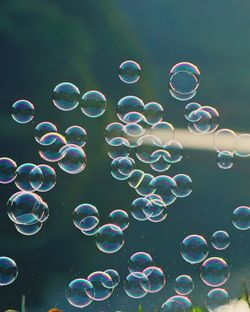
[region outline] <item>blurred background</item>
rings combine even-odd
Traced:
[[[0,254],[14,258],[19,268],[19,278],[9,286],[0,288],[0,311],[10,308],[18,309],[22,294],[26,295],[28,312],[46,311],[50,308],[57,307],[65,311],[78,311],[66,302],[65,290],[69,282],[76,277],[86,277],[94,271],[112,268],[117,269],[123,280],[128,272],[127,261],[135,251],[149,251],[158,266],[162,267],[168,278],[166,286],[158,295],[149,295],[139,301],[126,297],[121,284],[108,301],[90,305],[85,311],[135,312],[140,302],[146,311],[151,312],[174,294],[172,282],[179,274],[192,274],[196,287],[190,298],[197,304],[202,304],[209,289],[199,281],[199,266],[188,265],[180,256],[180,243],[185,236],[191,234],[201,234],[209,241],[212,234],[219,229],[227,230],[231,237],[231,245],[227,250],[219,252],[211,249],[210,254],[225,257],[230,265],[231,276],[225,287],[233,298],[241,294],[241,280],[250,280],[250,232],[238,232],[231,224],[232,211],[238,206],[250,204],[250,167],[249,158],[236,159],[232,170],[222,170],[216,165],[216,152],[184,150],[184,161],[172,167],[167,174],[186,173],[193,178],[193,192],[191,196],[178,200],[170,207],[168,217],[163,223],[139,222],[131,218],[129,227],[125,234],[126,243],[122,250],[112,255],[103,254],[96,249],[94,238],[81,235],[72,222],[72,210],[81,203],[90,202],[99,209],[102,222],[106,223],[109,212],[115,209],[123,209],[129,211],[131,202],[138,196],[126,183],[112,179],[110,172],[110,163],[104,138],[104,129],[111,121],[116,121],[115,108],[118,100],[125,95],[135,95],[141,97],[145,102],[154,101],[161,103],[165,110],[165,119],[176,127],[185,128],[186,124],[183,111],[185,103],[176,101],[168,94],[168,72],[173,65],[181,61],[188,61],[197,65],[201,72],[201,84],[195,101],[216,107],[221,117],[220,127],[242,132],[250,132],[250,42],[249,38],[250,20],[250,3],[246,0],[237,1],[227,0],[205,2],[196,0],[151,0],[137,1],[108,0],[104,1],[92,0],[21,0],[0,0],[0,34],[1,58],[0,155],[12,158],[19,164],[26,162],[43,163],[38,154],[38,146],[34,139],[34,129],[37,123],[48,120],[56,124],[61,132],[71,125],[82,125],[88,132],[86,151],[88,159],[87,169],[78,175],[68,175],[55,166],[57,173],[57,186],[44,196],[50,208],[50,217],[40,232],[30,238],[18,234],[6,213],[6,201],[16,190],[15,185],[0,186]],[[73,82],[82,92],[95,89],[105,94],[108,100],[108,108],[105,114],[96,120],[83,115],[79,109],[69,112],[59,111],[51,102],[51,93],[55,86],[62,81]],[[11,119],[11,105],[20,98],[30,100],[36,107],[36,117],[30,124],[20,125]],[[134,85],[126,85],[120,81],[117,73],[120,63],[131,58],[142,66],[142,78]]]

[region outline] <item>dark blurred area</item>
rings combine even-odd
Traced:
[[[192,274],[196,283],[191,299],[201,305],[209,288],[202,285],[198,278],[200,265],[191,267],[180,258],[180,243],[185,236],[191,234],[202,234],[209,240],[212,234],[219,229],[227,230],[231,237],[231,245],[226,251],[216,252],[211,249],[210,255],[218,255],[227,259],[231,269],[231,277],[226,286],[232,298],[240,294],[242,278],[250,283],[249,246],[250,232],[238,232],[231,224],[231,213],[238,205],[248,205],[250,198],[250,173],[249,158],[236,159],[232,170],[220,170],[216,164],[216,153],[185,150],[183,161],[170,169],[166,174],[187,173],[193,178],[193,192],[190,197],[177,200],[169,209],[168,217],[165,222],[158,224],[139,222],[131,218],[129,229],[125,232],[126,245],[121,251],[113,255],[102,254],[96,248],[94,238],[81,235],[72,223],[72,210],[81,203],[90,202],[99,209],[102,224],[106,222],[109,212],[116,208],[129,211],[131,202],[138,196],[126,183],[115,180],[110,175],[110,160],[107,155],[104,134],[105,125],[117,120],[115,109],[117,101],[126,94],[140,96],[145,102],[156,101],[164,106],[166,120],[181,128],[186,127],[183,111],[185,104],[174,99],[168,94],[168,72],[176,62],[189,61],[197,65],[201,72],[201,85],[195,101],[218,108],[221,118],[220,127],[242,132],[250,132],[250,42],[249,38],[250,20],[250,3],[246,0],[238,2],[227,0],[203,2],[196,0],[155,0],[134,1],[110,0],[103,1],[93,0],[21,0],[0,0],[1,89],[0,124],[0,155],[12,158],[19,164],[26,162],[43,163],[38,154],[38,146],[34,139],[34,129],[37,123],[48,120],[56,124],[62,133],[72,124],[83,126],[88,132],[86,151],[88,159],[87,169],[78,175],[68,175],[55,166],[57,173],[57,185],[52,191],[43,195],[50,208],[50,216],[43,228],[36,236],[26,237],[16,232],[6,213],[6,201],[16,190],[15,185],[0,185],[0,227],[1,233],[0,254],[14,258],[19,268],[19,278],[10,286],[0,288],[0,311],[10,308],[18,309],[22,293],[26,295],[28,312],[46,311],[50,308],[57,307],[67,311],[78,311],[66,302],[65,290],[69,282],[76,277],[87,277],[91,272],[111,268],[117,269],[123,279],[127,273],[127,261],[134,251],[149,251],[157,264],[162,267],[168,277],[167,287],[157,295],[149,295],[144,299],[137,301],[125,296],[121,285],[107,302],[91,304],[85,311],[121,312],[135,312],[140,302],[147,312],[151,312],[173,293],[172,280],[180,274]],[[95,89],[105,94],[108,100],[108,108],[105,114],[96,120],[83,115],[79,109],[69,112],[60,111],[51,102],[51,93],[55,86],[62,81],[73,82],[83,92]],[[15,123],[11,117],[11,105],[20,98],[30,100],[36,107],[35,120],[25,126]],[[119,79],[117,70],[120,63],[130,58],[141,64],[142,76],[136,85],[125,85]]]

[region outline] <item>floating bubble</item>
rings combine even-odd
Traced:
[[[136,191],[139,195],[144,196],[151,194],[154,192],[154,188],[152,184],[151,183],[154,178],[154,176],[150,174],[146,173],[144,173],[140,180],[137,184],[135,188]],[[133,172],[128,180],[131,181],[135,172]]]
[[[210,290],[207,295],[206,305],[209,311],[211,311],[211,312],[219,308],[220,307],[229,303],[229,296],[228,292],[224,289],[220,288],[217,288]]]
[[[194,111],[190,113],[189,118],[193,124],[196,131],[200,133],[207,133],[210,131],[211,125],[211,120],[212,118],[210,114],[201,107],[201,108]]]
[[[53,132],[57,132],[57,128],[53,123],[49,122],[45,121],[47,122],[42,122],[37,125],[35,129],[35,140],[39,143],[40,143],[40,139],[46,134]],[[51,144],[54,140],[52,137]]]
[[[136,220],[140,221],[144,221],[148,219],[147,215],[145,214],[144,209],[146,206],[146,205],[150,204],[150,200],[144,197],[141,197],[134,200],[131,205],[131,214]]]
[[[221,286],[228,280],[229,276],[230,275],[228,266],[225,260],[221,258],[215,257],[211,257],[213,258],[209,258],[202,264],[201,269],[200,276],[203,282],[207,285],[213,287],[217,287]]]
[[[160,214],[156,216],[152,216],[148,217],[148,220],[154,223],[158,223],[161,222],[165,220],[167,216],[167,212],[165,208]]]
[[[37,191],[42,192],[47,192],[51,190],[56,184],[56,173],[54,169],[50,166],[45,164],[40,164],[42,165],[38,165],[38,166],[42,172],[43,179],[42,182],[41,186],[37,189]]]
[[[94,290],[93,286],[90,281],[81,278],[73,280],[69,285],[66,291],[66,296],[68,301],[71,305],[75,307],[82,308],[89,306],[91,304],[92,300],[86,293],[94,295]]]
[[[221,129],[217,131],[216,131],[214,135],[214,146],[215,150],[219,153],[220,152],[228,151],[234,153],[236,148],[236,136],[235,132],[229,129]]]
[[[219,115],[218,111],[214,108],[210,106],[204,106],[201,108],[204,112],[205,111],[210,114],[211,119],[210,120],[210,128],[208,132],[208,133],[212,133],[217,130],[217,129],[219,125]]]
[[[10,284],[14,282],[16,279],[18,275],[18,269],[16,264],[14,260],[10,259],[12,258],[2,256],[1,258],[0,256],[0,286],[5,286]]]
[[[151,129],[151,134],[159,138],[161,142],[161,146],[167,143],[172,140],[173,140],[174,136],[174,132],[175,132],[174,128],[172,124],[164,121],[162,121],[153,125]]]
[[[149,102],[151,103],[147,103],[144,107],[144,115],[146,119],[146,121],[149,125],[153,125],[157,123],[162,121],[164,112],[163,108],[159,103],[153,102]]]
[[[36,234],[41,230],[43,223],[39,222],[37,222],[33,224],[15,224],[15,227],[18,232],[22,234],[27,236],[31,236]]]
[[[118,137],[110,140],[108,147],[108,154],[110,158],[114,159],[120,157],[128,157],[131,151],[130,145],[128,141],[124,138]]]
[[[158,172],[162,172],[166,171],[170,168],[171,164],[169,162],[170,157],[171,159],[171,155],[166,151],[162,149],[160,149],[158,150],[153,152],[151,156],[152,162],[151,161],[150,166],[154,171]]]
[[[110,275],[104,272],[100,271],[96,271],[89,275],[87,279],[92,285],[94,289],[94,291],[90,290],[86,290],[87,295],[93,300],[98,301],[103,301],[107,299],[112,295],[113,291],[113,286],[112,288],[113,283],[112,279]]]
[[[141,73],[141,68],[139,64],[134,61],[130,60],[123,62],[119,67],[119,77],[124,83],[131,84],[135,83],[139,80]]]
[[[75,125],[68,128],[67,129],[65,132],[65,137],[67,144],[72,144],[82,147],[86,144],[87,138],[87,133],[85,129],[79,126]]]
[[[117,271],[113,269],[108,269],[103,272],[106,273],[111,277],[112,281],[112,288],[115,287],[117,287],[120,282],[120,277]],[[110,285],[106,285],[107,288],[109,288],[108,286]]]
[[[156,293],[163,289],[166,283],[166,278],[164,273],[161,268],[152,266],[145,269],[143,272],[147,277],[149,281],[149,283],[142,286],[148,293]]]
[[[124,243],[124,236],[122,230],[117,225],[111,224],[106,224],[104,225],[98,229],[98,231],[96,235],[96,244],[99,250],[105,253],[114,253],[118,251],[123,247]]]
[[[192,307],[192,303],[188,297],[184,296],[177,295],[171,297],[163,304],[161,308],[161,312],[191,312]]]
[[[124,125],[120,123],[116,122],[113,122],[106,127],[105,132],[105,139],[108,144],[112,139],[125,136],[124,135]]]
[[[130,113],[133,112],[133,117],[134,123],[136,120],[140,121],[142,117],[142,114],[144,109],[144,105],[143,101],[139,98],[135,96],[126,96],[119,100],[118,104],[117,105],[117,115],[120,120],[125,123],[130,122],[129,120],[131,116]],[[137,119],[136,117],[137,115]]]
[[[128,268],[129,272],[133,274],[133,273],[138,272],[143,272],[146,268],[154,266],[154,262],[153,259],[150,254],[149,254],[145,252],[135,252],[130,258],[128,264]]]
[[[173,194],[177,197],[182,197],[180,198],[186,197],[190,195],[192,191],[192,180],[188,175],[184,174],[178,174],[173,177],[173,178],[176,183],[176,187],[172,189]]]
[[[206,240],[202,236],[193,234],[195,235],[190,235],[185,238],[182,242],[181,247],[181,255],[184,260],[192,264],[199,263],[201,262],[207,257],[208,253],[208,245]]]
[[[240,157],[249,157],[250,155],[250,147],[249,149],[250,143],[250,135],[248,134],[241,134],[237,136],[236,143],[236,155]]]
[[[194,288],[194,284],[192,278],[188,275],[181,275],[177,277],[174,282],[174,289],[177,294],[182,295],[188,295],[192,292]]]
[[[106,98],[103,94],[98,91],[92,90],[94,91],[89,91],[85,93],[82,97],[81,106],[81,111],[87,116],[93,118],[99,117],[99,116],[103,115],[106,109],[107,103]]]
[[[52,97],[54,105],[59,109],[63,111],[70,111],[74,109],[78,106],[80,99],[80,92],[78,88],[73,84],[68,82],[64,82],[59,84],[54,88]]]
[[[12,116],[13,120],[21,124],[24,124],[30,122],[34,117],[34,113],[35,109],[33,104],[30,102],[26,100],[19,100],[12,105]]]
[[[124,289],[127,295],[132,298],[137,299],[142,298],[147,295],[147,291],[144,289],[148,289],[150,287],[148,278],[144,273],[138,272],[132,272],[134,273],[130,273],[126,278],[124,284]]]
[[[109,215],[109,220],[110,224],[113,224],[119,227],[123,231],[128,228],[129,224],[129,217],[126,211],[117,209],[118,210],[113,210]]]
[[[88,231],[89,231],[95,228],[99,223],[99,213],[96,207],[90,204],[86,203],[78,206],[74,209],[73,214],[73,222],[76,227],[81,230]]]
[[[128,182],[128,183],[131,187],[136,189],[140,184],[142,181],[145,174],[142,170],[141,170],[136,169],[132,171],[129,177]]]
[[[23,191],[33,191],[38,188],[42,185],[43,177],[42,171],[39,167],[34,164],[30,163],[26,163],[19,166],[16,171],[16,175],[15,184],[17,188]],[[32,170],[34,170],[32,176],[31,174]]]
[[[16,173],[17,165],[15,161],[9,158],[5,157],[1,157],[0,160],[0,184],[6,184],[10,183],[15,180],[16,176]]]
[[[42,200],[40,196],[39,199],[43,207],[43,213],[41,217],[39,217],[39,222],[42,222],[43,223],[48,219],[49,215],[49,209],[47,203]]]
[[[240,230],[246,230],[250,229],[250,207],[246,206],[240,206],[235,209],[232,216],[232,222],[235,228],[239,229]]]
[[[63,158],[64,154],[63,154],[61,149],[67,144],[66,141],[65,137],[60,134],[55,132],[51,132],[44,135],[40,140],[40,147],[39,154],[41,158],[49,162],[57,162]]]
[[[151,163],[152,161],[152,154],[156,151],[158,150],[161,145],[161,143],[160,139],[155,136],[151,135],[145,135],[138,139],[136,150],[136,155],[138,159],[144,163]]]
[[[130,174],[134,169],[135,163],[133,159],[129,157],[119,157],[114,159],[113,158],[111,165],[111,173],[114,178],[118,180],[125,180],[129,178]]]
[[[40,167],[39,166],[35,166],[30,172],[29,176],[30,182],[30,184],[33,189],[33,190],[37,190],[42,186],[44,177],[43,178],[43,173]]]
[[[151,195],[147,195],[146,198],[149,199],[149,203],[143,208],[144,213],[146,214],[148,218],[155,217],[156,217],[162,214],[162,213],[166,207],[166,204],[165,204],[160,196],[156,194],[149,194]]]
[[[189,116],[191,113],[192,112],[200,108],[201,106],[200,104],[195,102],[190,102],[192,103],[189,103],[185,106],[184,115],[186,119],[187,120],[191,122],[192,122],[194,121],[190,119]]]
[[[217,158],[217,164],[219,168],[224,169],[228,169],[232,168],[232,167],[234,163],[234,156],[232,152],[226,151],[222,151],[218,153]]]
[[[79,147],[75,145],[70,145],[63,147],[60,152],[60,153],[64,154],[63,155],[62,159],[58,162],[59,167],[64,171],[70,174],[77,174],[84,170],[87,164],[87,160],[85,152]]]
[[[177,141],[173,140],[172,140],[167,143],[163,145],[163,149],[171,156],[167,159],[170,164],[177,163],[181,161],[183,157],[183,148],[182,144]]]
[[[129,123],[124,126],[124,137],[126,138],[130,145],[130,147],[135,147],[138,145],[138,141],[140,137],[142,137],[145,132],[145,130],[140,124],[136,123]]]
[[[172,204],[176,199],[176,197],[173,192],[173,191],[177,186],[177,185],[174,179],[168,176],[165,175],[161,175],[156,177],[150,183],[155,190],[155,194],[159,195],[162,199],[165,204],[168,205]]]
[[[227,232],[225,231],[220,230],[218,231],[217,231],[213,234],[211,239],[211,243],[214,248],[218,250],[223,250],[227,248],[230,244],[230,238]]]

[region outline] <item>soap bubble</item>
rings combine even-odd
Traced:
[[[136,169],[132,171],[129,177],[128,182],[128,183],[131,187],[136,189],[140,184],[142,181],[145,174],[142,170]]]
[[[161,312],[191,312],[192,307],[192,303],[188,297],[184,296],[177,295],[171,297],[163,304],[161,308]]]
[[[142,298],[147,295],[147,291],[144,289],[148,289],[150,287],[148,278],[144,273],[138,272],[132,272],[134,273],[130,273],[126,278],[124,284],[124,289],[127,295],[132,298],[137,299]]]
[[[37,191],[42,192],[47,192],[51,190],[56,184],[56,173],[54,169],[50,166],[45,164],[40,164],[42,165],[38,165],[38,166],[42,172],[43,179],[42,182],[41,186],[37,189]]]
[[[151,183],[154,178],[154,176],[150,174],[146,173],[144,173],[139,182],[136,186],[135,189],[138,194],[142,196],[145,196],[153,193],[155,189]],[[135,171],[133,171],[130,176],[129,179],[130,182],[134,177],[133,176],[135,173]]]
[[[143,208],[144,213],[146,214],[148,218],[155,217],[159,216],[164,210],[166,208],[166,204],[165,204],[160,196],[156,194],[149,194],[151,195],[147,195],[146,198],[149,199],[149,203],[144,207]]]
[[[64,137],[60,134],[55,132],[51,132],[44,135],[40,140],[40,147],[39,154],[41,158],[49,162],[57,162],[62,159],[63,155],[64,156],[61,149],[66,145],[66,141]]]
[[[209,113],[210,117],[211,117],[210,122],[210,130],[209,128],[208,133],[212,133],[216,131],[219,125],[219,115],[218,111],[214,108],[210,106],[204,106],[201,108],[199,108],[208,113]]]
[[[176,197],[173,192],[173,191],[177,186],[177,185],[174,179],[168,176],[164,175],[161,175],[156,177],[151,181],[150,185],[151,184],[155,190],[155,194],[159,195],[162,199],[165,204],[168,205],[172,204],[176,199]]]
[[[0,258],[0,286],[5,286],[10,284],[14,282],[16,279],[18,275],[18,269],[16,264],[15,261],[8,257],[3,256],[1,257]]]
[[[113,283],[112,279],[110,275],[104,272],[100,271],[97,271],[90,274],[87,279],[92,285],[94,289],[94,292],[90,289],[86,290],[87,295],[93,300],[98,301],[103,301],[107,299],[112,295],[113,291],[113,286],[112,288]]]
[[[143,272],[146,268],[154,266],[154,262],[153,259],[149,253],[143,252],[135,252],[130,258],[128,264],[128,268],[129,272],[133,274],[133,273],[138,272]]]
[[[43,178],[43,173],[40,167],[35,165],[33,169],[31,169],[29,176],[30,174],[30,184],[33,189],[33,190],[37,190],[42,186],[44,177]]]
[[[239,229],[240,230],[246,230],[250,229],[250,207],[246,206],[240,206],[235,209],[232,216],[232,222],[235,228]]]
[[[236,155],[240,157],[249,157],[250,155],[250,147],[249,149],[250,143],[250,135],[248,134],[241,134],[237,136],[236,143]]]
[[[39,167],[34,164],[30,163],[26,163],[19,166],[16,171],[16,175],[15,184],[17,188],[23,191],[33,191],[39,188],[42,184],[43,180],[43,176],[42,171]],[[33,171],[33,174],[30,173]]]
[[[170,123],[163,121],[162,121],[153,125],[151,129],[151,134],[159,138],[161,142],[161,146],[167,143],[172,140],[173,140],[175,131],[173,125]]]
[[[154,223],[158,223],[161,222],[165,220],[167,216],[167,212],[165,208],[160,214],[156,216],[152,216],[148,217],[148,220]]]
[[[81,110],[86,116],[94,118],[98,117],[104,114],[107,104],[106,98],[103,94],[98,91],[92,90],[94,91],[89,91],[85,93],[82,97],[81,106]]]
[[[63,111],[70,111],[74,109],[78,106],[80,98],[80,92],[78,88],[73,84],[68,82],[64,82],[59,84],[54,88],[52,97],[54,105],[59,109]]]
[[[194,284],[192,278],[188,275],[181,275],[177,277],[174,282],[174,289],[177,294],[182,295],[188,295],[192,292],[194,288]]]
[[[75,125],[68,128],[67,129],[65,132],[65,137],[67,144],[72,144],[82,147],[86,144],[87,138],[87,133],[85,129],[79,126]]]
[[[151,163],[152,161],[152,154],[156,151],[158,150],[161,145],[161,143],[160,139],[155,136],[151,135],[145,135],[140,138],[139,139],[136,148],[136,155],[139,160],[145,163]]]
[[[130,84],[135,83],[139,80],[141,72],[141,68],[139,64],[134,61],[130,60],[128,60],[124,62],[119,66],[119,78],[125,83]]]
[[[13,120],[21,124],[24,124],[30,122],[34,117],[34,110],[35,112],[34,106],[32,103],[26,100],[19,100],[12,105],[12,116]]]
[[[134,218],[139,221],[144,221],[148,219],[147,215],[145,214],[144,209],[146,206],[146,205],[150,204],[150,200],[144,197],[141,197],[134,200],[131,205],[131,213]]]
[[[134,169],[135,163],[133,159],[129,157],[118,157],[114,159],[113,158],[111,165],[111,173],[114,178],[118,180],[125,180],[129,178],[130,174]]]
[[[190,195],[192,191],[192,180],[188,175],[184,174],[178,174],[173,177],[173,178],[176,183],[176,187],[172,189],[173,194],[178,197],[185,197]]]
[[[227,232],[225,231],[220,230],[218,231],[217,231],[213,234],[211,239],[211,243],[214,248],[218,250],[223,250],[227,248],[230,244],[230,238]]]
[[[119,137],[123,137],[124,135],[124,125],[118,122],[113,122],[106,127],[105,132],[105,139],[108,144],[112,139]]]
[[[99,213],[96,207],[90,204],[86,203],[78,206],[74,209],[73,214],[73,222],[76,227],[81,230],[88,231],[89,231],[95,228],[99,223]]]
[[[10,183],[15,180],[16,176],[16,173],[17,165],[15,161],[9,158],[5,157],[1,157],[0,160],[0,184],[6,184]]]
[[[124,243],[124,236],[122,230],[117,225],[111,224],[106,224],[104,225],[98,229],[98,231],[96,235],[96,244],[99,250],[105,253],[114,253],[118,251],[123,247]]]
[[[222,151],[218,153],[217,158],[217,164],[219,168],[224,169],[228,169],[232,168],[232,167],[234,163],[234,156],[232,152],[226,151]]]
[[[211,290],[210,290],[207,295],[206,305],[209,311],[211,311],[211,312],[224,305],[228,304],[230,300],[229,301],[229,296],[228,292],[224,289],[220,288],[216,288]]]
[[[212,118],[210,114],[201,107],[201,108],[194,111],[190,113],[189,118],[191,121],[192,123],[193,121],[194,129],[199,133],[208,133],[210,130],[211,126],[211,122]]]
[[[159,172],[163,172],[169,169],[171,165],[169,162],[169,160],[171,157],[171,155],[166,151],[162,149],[160,149],[158,150],[153,152],[151,156],[152,161],[150,164],[150,166],[154,171]]]
[[[219,152],[228,151],[234,153],[236,148],[236,136],[235,132],[229,129],[221,129],[217,131],[216,131],[214,135],[214,146],[215,150],[219,153]]]
[[[108,269],[103,272],[106,273],[111,277],[112,281],[112,288],[115,287],[117,287],[120,282],[120,277],[117,271],[113,269]],[[105,284],[107,288],[109,288],[108,286],[110,285]]]
[[[108,147],[108,154],[110,158],[114,159],[120,157],[128,157],[131,151],[130,145],[128,141],[124,138],[118,137],[110,140]]]
[[[212,257],[210,258],[209,258],[202,264],[201,269],[200,276],[203,282],[207,285],[213,287],[217,287],[221,286],[228,280],[229,276],[230,275],[228,266],[225,260],[221,258],[216,257]]]
[[[184,111],[184,115],[186,119],[187,120],[191,122],[194,121],[190,119],[189,116],[191,113],[192,112],[196,110],[202,106],[200,104],[195,102],[190,102],[192,103],[188,103],[185,107]]]
[[[126,211],[118,209],[117,210],[113,210],[109,215],[109,220],[110,224],[113,224],[119,227],[123,231],[128,228],[129,224],[129,217]]]
[[[181,248],[181,255],[184,260],[192,264],[199,263],[201,262],[207,257],[208,253],[208,246],[207,242],[203,236],[193,234],[188,236],[182,241]]]
[[[171,156],[169,157],[168,157],[167,161],[171,164],[177,163],[181,161],[183,157],[183,148],[182,144],[177,141],[173,140],[172,140],[167,143],[163,145],[163,149],[167,152],[169,153],[167,154]]]
[[[91,304],[92,300],[87,294],[94,294],[94,290],[93,285],[89,281],[85,279],[80,278],[74,280],[69,284],[67,289],[66,292],[66,296],[68,301],[71,305],[75,307],[82,308],[89,306]]]
[[[70,145],[63,147],[60,151],[63,155],[62,159],[58,162],[59,167],[64,171],[71,174],[77,174],[84,170],[87,164],[87,160],[85,152],[79,147],[75,145]]]
[[[120,120],[125,123],[130,122],[128,117],[130,117],[129,113],[133,112],[133,119],[136,120],[140,121],[142,117],[142,114],[144,109],[144,105],[143,101],[139,98],[135,96],[126,96],[119,100],[118,104],[117,105],[117,115]],[[137,119],[136,117],[137,115]]]
[[[166,283],[166,278],[164,273],[161,268],[152,266],[147,268],[142,272],[148,277],[149,283],[144,285],[144,289],[149,293],[156,293],[163,289]]]
[[[18,232],[24,235],[29,236],[35,235],[37,233],[41,230],[43,223],[39,222],[37,222],[33,224],[15,224],[15,227]]]
[[[45,121],[38,124],[35,129],[35,140],[39,143],[40,143],[40,139],[46,134],[53,132],[57,132],[57,128],[53,123]],[[53,142],[55,140],[52,138],[51,142]]]
[[[159,103],[153,102],[149,102],[151,103],[147,103],[144,107],[144,115],[146,119],[146,121],[149,125],[153,125],[157,123],[162,121],[164,112],[163,108]]]
[[[142,137],[145,132],[145,130],[140,124],[136,123],[129,123],[124,126],[124,137],[126,138],[130,145],[130,147],[135,147],[138,145],[138,141],[140,137]]]

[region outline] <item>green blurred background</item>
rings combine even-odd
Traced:
[[[180,274],[191,274],[195,281],[195,289],[190,298],[196,303],[203,304],[208,289],[199,280],[199,266],[188,265],[179,257],[180,242],[187,235],[196,233],[203,235],[209,240],[214,231],[221,229],[227,230],[231,236],[231,246],[225,251],[215,252],[212,248],[209,255],[219,255],[227,259],[231,269],[231,277],[226,286],[232,298],[240,294],[242,279],[249,280],[250,276],[250,232],[238,232],[231,224],[231,213],[237,206],[250,204],[250,172],[249,159],[235,159],[235,165],[231,170],[223,171],[216,166],[216,152],[193,151],[185,150],[183,161],[172,167],[167,174],[184,173],[190,174],[193,180],[193,192],[190,197],[178,200],[170,207],[168,218],[161,224],[143,223],[131,219],[130,228],[125,232],[126,246],[115,255],[102,254],[96,249],[94,238],[82,236],[72,223],[72,210],[81,203],[88,202],[94,204],[99,210],[102,222],[106,222],[109,212],[115,209],[129,210],[132,201],[137,195],[126,183],[114,180],[110,173],[110,160],[107,155],[104,137],[104,130],[107,124],[116,120],[115,107],[118,99],[126,95],[137,95],[146,102],[157,101],[164,106],[166,120],[181,128],[186,127],[183,111],[185,104],[174,100],[168,93],[168,71],[178,61],[191,61],[201,69],[201,86],[195,100],[217,108],[221,117],[220,126],[243,132],[250,132],[250,1],[212,0],[208,2],[196,0],[125,0],[59,0],[0,0],[0,31],[1,57],[0,156],[12,157],[19,165],[25,162],[44,163],[38,156],[38,146],[34,139],[34,128],[38,122],[47,120],[55,123],[62,133],[68,126],[75,124],[85,127],[89,133],[86,151],[88,158],[88,165],[85,171],[75,176],[68,175],[55,166],[58,178],[56,187],[44,196],[52,213],[40,233],[32,237],[25,237],[17,233],[6,213],[6,201],[16,190],[14,184],[0,187],[0,254],[12,257],[17,262],[19,269],[18,279],[10,286],[0,288],[0,311],[10,308],[18,308],[22,294],[26,294],[29,312],[45,311],[55,306],[67,311],[78,311],[69,305],[65,298],[65,287],[75,277],[85,277],[93,271],[111,268],[117,269],[123,280],[127,273],[127,261],[134,251],[149,251],[157,264],[163,268],[168,278],[166,288],[157,295],[149,295],[140,301],[148,312],[152,312],[154,307],[159,307],[165,299],[174,294],[172,283],[174,278]],[[95,88],[104,93],[108,100],[108,108],[105,114],[97,119],[86,118],[79,109],[69,112],[58,111],[51,101],[51,93],[56,84],[67,80],[77,85],[82,92]],[[135,312],[139,302],[124,295],[122,283],[107,302],[91,304],[85,311],[106,312]],[[11,118],[10,109],[13,102],[22,98],[30,100],[36,107],[36,117],[32,123],[25,125],[16,124]],[[136,85],[125,85],[118,79],[117,70],[120,63],[130,58],[140,63],[143,75]]]

